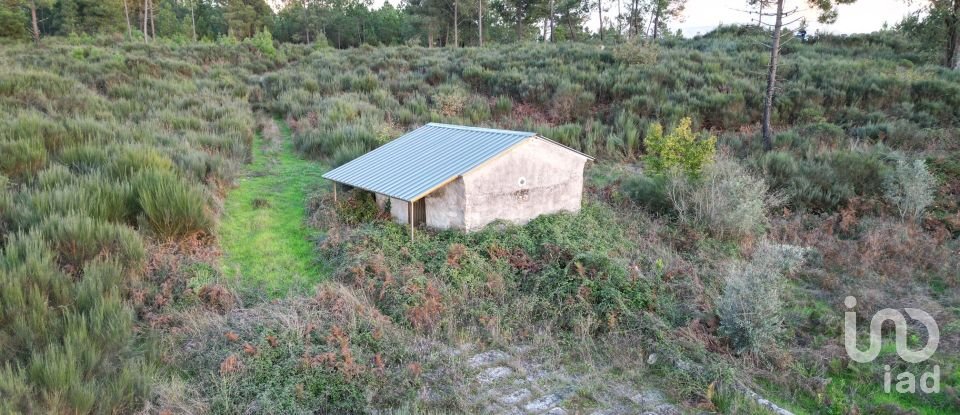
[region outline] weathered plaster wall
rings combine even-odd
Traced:
[[[387,201],[391,199],[389,197],[379,193],[375,193],[375,199],[377,206],[381,209],[379,210],[384,211],[386,208]]]
[[[438,189],[426,196],[425,204],[426,218],[426,223],[428,227],[439,229],[463,229],[465,224],[465,196],[463,178],[457,178],[457,179]]]
[[[389,199],[390,203],[390,211],[391,215],[396,222],[402,224],[409,224],[409,219],[407,214],[408,208],[408,202],[398,199],[390,197]]]
[[[588,158],[541,139],[535,138],[523,143],[511,150],[463,176],[465,191],[465,229],[469,231],[481,228],[494,220],[501,219],[522,224],[542,214],[564,211],[577,212],[581,206],[583,183],[583,168]]]

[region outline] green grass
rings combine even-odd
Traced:
[[[242,293],[260,289],[272,298],[278,298],[291,291],[307,292],[318,282],[325,278],[329,271],[315,260],[313,239],[320,235],[306,224],[306,198],[323,184],[321,176],[326,169],[321,164],[301,159],[292,150],[289,128],[284,121],[278,119],[282,142],[281,146],[272,146],[261,134],[257,135],[254,145],[253,160],[246,175],[238,181],[238,186],[230,192],[226,199],[224,213],[220,224],[219,235],[224,255],[223,266],[225,275],[235,278]]]

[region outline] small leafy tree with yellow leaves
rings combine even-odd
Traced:
[[[665,135],[663,126],[658,123],[652,123],[648,128],[644,141],[646,152],[645,160],[647,168],[656,173],[678,170],[692,176],[698,176],[704,167],[713,162],[715,157],[717,137],[710,135],[706,135],[701,138],[691,130],[692,120],[687,116],[681,120],[678,125]]]

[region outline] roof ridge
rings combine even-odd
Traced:
[[[534,132],[511,130],[499,129],[480,127],[469,126],[431,122],[426,124],[426,126],[430,126],[471,131],[490,132],[515,135],[532,136],[537,134]]]

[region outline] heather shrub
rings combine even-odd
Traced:
[[[463,111],[467,103],[469,96],[468,92],[458,86],[451,84],[443,84],[438,88],[436,93],[432,96],[432,100],[438,113],[444,116],[451,117],[459,116]]]
[[[580,85],[568,82],[563,82],[557,86],[556,90],[553,94],[551,99],[549,112],[553,118],[560,122],[564,122],[581,119],[587,116],[592,108],[595,101],[594,94],[586,90]]]
[[[918,158],[911,163],[901,159],[896,162],[896,166],[884,179],[884,194],[889,203],[896,207],[901,218],[908,218],[917,219],[921,218],[926,208],[933,203],[937,184],[936,178],[928,171],[925,161]]]
[[[765,242],[758,248],[749,262],[738,264],[732,267],[727,276],[723,293],[717,303],[717,313],[721,320],[720,333],[728,338],[738,353],[748,353],[756,355],[762,355],[776,345],[778,336],[782,330],[784,305],[782,301],[782,296],[785,286],[785,276],[794,273],[803,264],[805,249],[790,245],[776,245]]]
[[[135,190],[137,203],[141,213],[140,219],[142,226],[162,238],[175,238],[197,233],[211,233],[214,221],[209,210],[207,197],[200,188],[185,181],[172,173],[154,170],[145,170],[138,173],[133,179],[133,186]]]
[[[777,151],[766,153],[755,162],[773,189],[784,193],[788,205],[795,208],[812,210],[816,212],[836,210],[856,196],[869,197],[878,196],[881,189],[885,168],[877,151],[867,152],[852,150],[830,152],[805,158],[799,157],[787,152]]]
[[[707,135],[699,137],[691,131],[692,120],[688,117],[683,119],[666,136],[663,132],[663,127],[658,123],[653,123],[648,127],[644,142],[646,153],[644,160],[648,168],[657,173],[679,170],[689,175],[698,175],[704,167],[713,162],[716,150],[716,137]]]
[[[134,349],[133,312],[124,303],[117,286],[122,282],[122,265],[110,260],[88,262],[80,277],[62,273],[54,260],[55,256],[38,233],[18,233],[11,238],[0,253],[0,323],[0,396],[0,411],[7,413],[32,413],[37,411],[54,413],[104,413],[133,411],[139,408],[138,402],[147,396],[150,371]]]
[[[135,231],[126,226],[103,222],[80,214],[71,214],[67,216],[52,215],[45,218],[37,227],[51,248],[55,250],[59,261],[66,271],[77,272],[83,268],[85,263],[99,257],[111,258],[128,269],[136,269],[145,257],[143,242]]]
[[[129,183],[115,180],[95,174],[74,179],[76,183],[71,183],[56,187],[42,187],[22,192],[18,206],[16,220],[22,226],[28,226],[38,222],[48,215],[64,215],[79,212],[97,219],[114,222],[132,222],[138,210],[132,188]],[[52,177],[46,176],[47,181]]]
[[[657,63],[657,60],[659,51],[655,43],[651,44],[644,44],[638,41],[633,41],[620,44],[612,49],[615,60],[627,65],[644,65]]]
[[[0,159],[0,173],[13,178],[33,175],[37,171],[41,169],[45,165],[47,158],[47,153],[42,143],[38,140],[18,140],[16,141],[0,141],[0,154],[4,155]]]
[[[732,236],[736,237],[763,231],[767,222],[766,211],[780,203],[779,198],[769,193],[765,180],[749,172],[735,161],[722,159],[704,169],[700,178],[695,178],[674,174],[667,180],[666,191],[679,220],[690,225],[707,230],[719,237]]]

